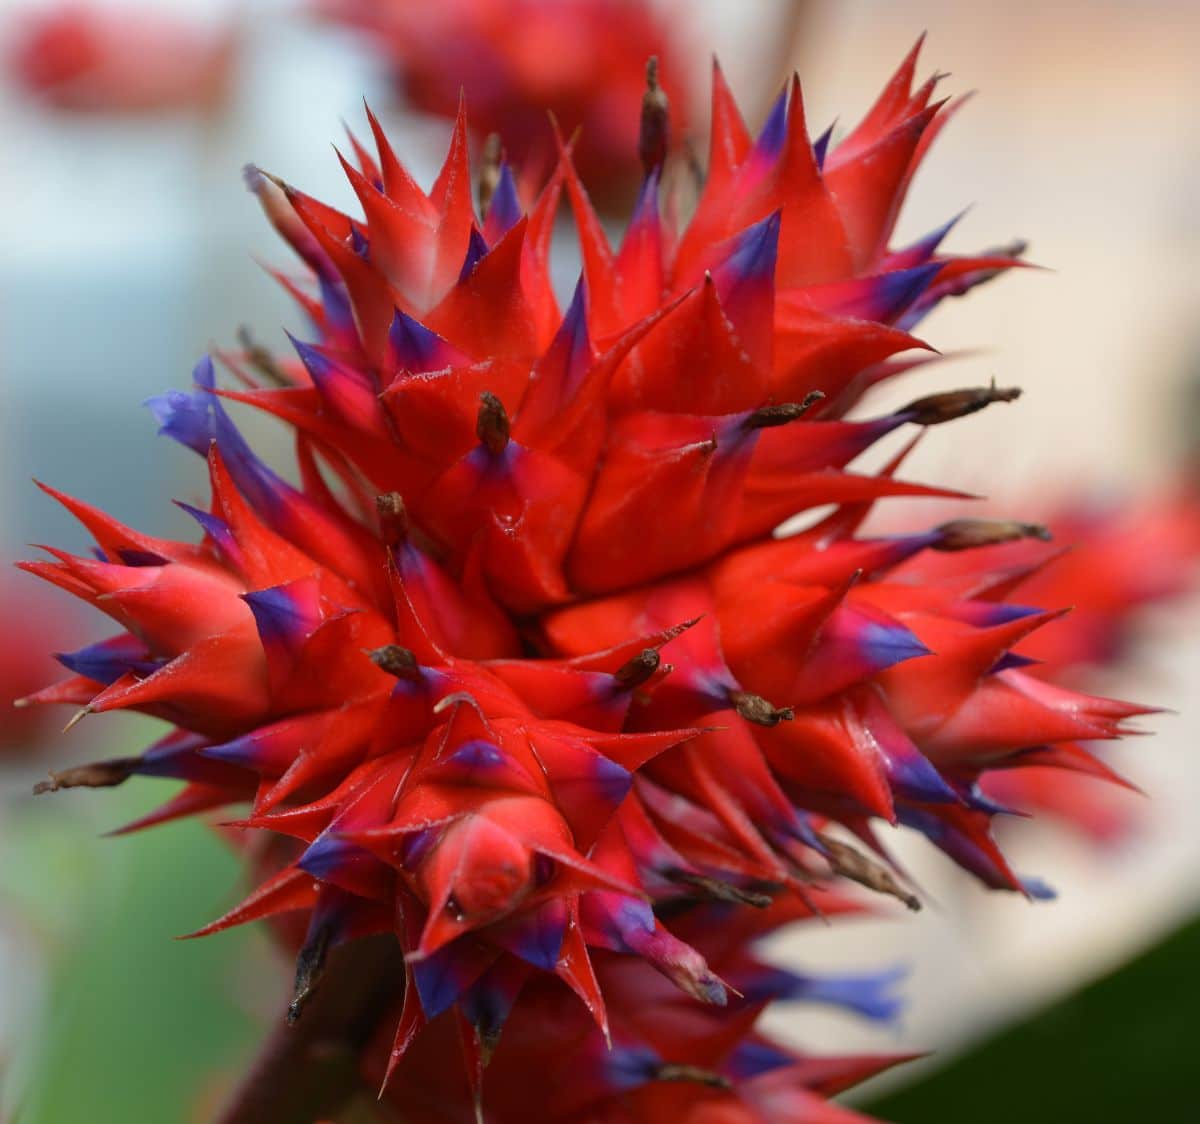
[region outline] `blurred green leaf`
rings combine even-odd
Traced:
[[[125,838],[97,839],[94,817],[101,806],[105,826],[122,823],[162,801],[171,791],[164,784],[134,782],[115,793],[61,793],[24,810],[7,827],[21,874],[4,878],[5,899],[19,902],[35,931],[45,932],[51,975],[44,1015],[28,1043],[20,1124],[168,1124],[205,1119],[199,1106],[214,1082],[248,1056],[262,1030],[250,1011],[261,999],[249,985],[252,965],[266,955],[250,933],[238,930],[209,939],[183,942],[175,939],[222,913],[243,889],[238,860],[212,830],[197,822],[174,824]]]
[[[869,1103],[864,1111],[897,1124],[933,1124],[969,1121],[973,1124],[1068,1124],[1129,1124],[1135,1120],[1156,1124],[1187,1124],[1200,1119],[1196,1081],[1196,1011],[1200,993],[1200,921],[1192,922],[1125,966],[1019,1025],[1012,1027],[919,1082]]]

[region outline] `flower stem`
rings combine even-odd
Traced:
[[[400,997],[403,986],[403,961],[395,938],[387,935],[357,941],[330,953],[328,965],[301,1018],[292,1026],[281,1018],[241,1085],[237,1088],[215,1124],[311,1124],[315,1120],[332,1119],[364,1089],[361,1071],[361,1054],[385,1014]]]

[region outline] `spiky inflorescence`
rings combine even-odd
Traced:
[[[760,1038],[752,1024],[770,997],[822,998],[886,1016],[891,976],[830,983],[764,967],[749,952],[755,938],[786,921],[851,907],[827,882],[846,878],[917,904],[902,877],[828,830],[838,824],[882,854],[874,822],[911,826],[990,887],[1042,894],[1012,872],[988,833],[996,807],[978,789],[979,777],[1034,752],[1040,764],[1073,767],[1076,740],[1114,738],[1139,707],[1074,693],[1027,674],[1013,646],[1057,615],[1008,601],[1024,572],[972,563],[974,548],[1045,533],[1033,524],[962,520],[896,537],[859,537],[859,526],[880,497],[953,494],[896,479],[906,448],[875,476],[846,466],[886,433],[947,422],[1017,394],[991,386],[927,396],[879,418],[845,419],[867,389],[914,362],[894,357],[926,346],[908,332],[935,303],[1017,263],[1003,251],[964,258],[938,252],[945,228],[900,251],[887,245],[912,173],[948,114],[931,81],[914,89],[915,48],[860,125],[835,146],[810,139],[795,81],[752,141],[717,70],[714,74],[712,142],[704,188],[686,224],[659,192],[661,161],[653,159],[621,249],[611,250],[564,146],[554,175],[526,213],[503,166],[481,223],[474,213],[463,112],[444,167],[428,194],[404,170],[372,117],[376,154],[343,161],[365,216],[357,220],[251,168],[248,182],[313,276],[285,282],[319,335],[286,363],[255,347],[228,360],[245,388],[218,391],[207,359],[195,371],[196,388],[150,402],[164,432],[207,458],[213,491],[199,546],[149,538],[64,495],[99,546],[95,559],[61,553],[26,567],[97,606],[126,631],[62,659],[76,675],[37,697],[99,711],[136,708],[176,727],[146,753],[58,774],[48,787],[118,783],[134,773],[182,779],[186,787],[145,824],[249,801],[244,827],[282,836],[269,878],[243,904],[201,932],[288,914],[302,916],[293,1017],[301,1015],[330,948],[376,933],[393,934],[405,954],[406,986],[385,1046],[365,1059],[410,1120],[467,1120],[478,1107],[485,1064],[491,1120],[839,1121],[854,1116],[822,1099],[892,1059],[813,1060]],[[289,484],[256,458],[225,412],[227,399],[255,405],[295,427],[301,485]],[[560,315],[547,270],[552,226],[563,193],[574,212],[585,276]],[[828,503],[835,512],[800,534],[772,535],[786,517]],[[928,552],[961,554],[952,575],[921,576]]]

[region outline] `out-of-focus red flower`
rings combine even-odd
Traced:
[[[15,703],[45,683],[57,670],[50,652],[61,645],[65,631],[60,604],[26,582],[15,582],[6,577],[0,585],[0,753],[21,752],[34,747],[55,724],[43,708],[15,707]]]
[[[1117,663],[1136,637],[1144,610],[1179,598],[1195,588],[1200,559],[1200,495],[1192,485],[1181,485],[1149,495],[1126,497],[1107,502],[1076,502],[1062,506],[1049,520],[1059,542],[1070,546],[1057,560],[1029,577],[1021,596],[1040,606],[1072,606],[1071,614],[1031,639],[1025,651],[1046,664],[1046,674],[1054,675]]]
[[[1023,603],[1045,609],[1070,607],[1070,611],[1025,638],[1019,650],[1028,674],[1050,683],[1085,685],[1101,670],[1118,668],[1143,629],[1146,610],[1179,600],[1196,589],[1200,566],[1200,497],[1193,482],[1183,481],[1151,493],[1104,500],[1074,497],[1059,502],[1045,522],[1055,535],[1053,545],[1027,539],[986,548],[993,566],[1008,573],[1013,595]],[[1140,803],[1125,782],[1083,746],[1035,749],[984,777],[980,784],[989,797],[1014,810],[1048,815],[1102,844],[1117,843],[1138,828]],[[925,556],[909,566],[925,580],[953,581],[969,569],[958,555]]]
[[[1142,611],[1182,596],[1195,588],[1200,557],[1200,494],[1191,482],[1182,481],[1150,493],[1105,499],[1077,495],[1060,500],[1047,510],[1044,501],[1023,507],[1047,512],[1042,522],[1052,531],[1053,542],[1026,539],[986,547],[980,555],[1009,574],[1009,586],[1023,603],[1045,609],[1070,609],[1060,619],[1030,635],[1021,645],[1022,655],[1038,662],[1029,668],[1030,674],[1053,680],[1077,679],[1098,668],[1117,664],[1136,636]],[[908,572],[925,580],[966,581],[974,565],[958,554],[923,555],[909,564]]]
[[[1105,502],[1075,502],[1064,505],[1050,521],[1060,542],[1072,545],[1061,557],[1030,576],[1021,596],[1039,606],[1072,605],[1072,612],[1031,638],[1024,653],[1044,662],[1030,671],[1044,677],[1079,683],[1100,667],[1118,668],[1144,630],[1144,614],[1148,609],[1177,601],[1196,590],[1200,561],[1200,495],[1193,484],[1185,483],[1145,496],[1134,496]],[[1074,827],[1101,844],[1120,843],[1142,824],[1145,806],[1130,790],[1096,781],[1115,777],[1106,768],[1075,773],[1034,766],[991,775],[983,785],[991,797],[1018,810],[1048,815]]]
[[[230,89],[236,50],[235,35],[228,29],[205,29],[157,11],[131,10],[90,3],[65,3],[48,9],[28,12],[20,17],[16,42],[9,59],[9,75],[28,95],[59,110],[90,113],[137,113],[182,110],[209,112],[222,105]]]
[[[1070,773],[1061,769],[1031,766],[990,773],[981,784],[983,791],[999,804],[1024,814],[1050,818],[1103,848],[1120,844],[1135,834],[1142,819],[1140,809],[1144,807],[1135,791],[1110,783],[1096,783],[1112,777],[1107,771],[1091,773]]]
[[[411,104],[424,112],[453,118],[464,91],[473,125],[482,134],[498,134],[512,163],[523,170],[546,171],[556,158],[546,119],[552,113],[565,135],[581,130],[574,151],[575,164],[592,191],[602,197],[631,183],[630,154],[636,151],[647,58],[657,56],[662,85],[670,97],[675,131],[682,129],[691,77],[680,41],[683,6],[654,5],[642,0],[444,0],[433,4],[418,0],[315,0],[320,15],[364,30],[391,65],[396,85]]]

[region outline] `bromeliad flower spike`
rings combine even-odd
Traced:
[[[796,81],[752,139],[717,69],[708,168],[690,219],[659,188],[669,111],[660,97],[646,103],[643,190],[619,250],[609,246],[563,142],[556,171],[526,207],[505,163],[484,167],[488,205],[476,214],[462,111],[441,174],[427,193],[406,172],[373,117],[374,152],[354,139],[344,165],[363,212],[351,217],[254,168],[247,181],[308,274],[279,276],[310,318],[312,335],[285,361],[256,346],[225,358],[242,385],[219,390],[207,358],[195,369],[194,388],[151,400],[161,431],[206,458],[212,493],[196,545],[151,538],[48,488],[95,537],[94,558],[58,552],[25,567],[112,616],[121,632],[61,659],[74,676],[34,697],[96,712],[134,708],[173,727],[144,753],[65,771],[44,787],[99,786],[146,774],[185,782],[167,804],[129,829],[220,808],[239,837],[275,840],[250,852],[261,885],[202,934],[265,918],[298,959],[290,1021],[227,1120],[310,1120],[329,1092],[296,1110],[287,1086],[313,1077],[287,1050],[312,1028],[360,1053],[353,1078],[373,1081],[403,1121],[846,1121],[861,1118],[825,1099],[897,1058],[816,1058],[767,1040],[754,1023],[771,999],[831,1001],[879,1018],[894,1015],[896,971],[830,981],[764,964],[754,942],[785,923],[864,908],[856,883],[917,907],[917,895],[887,857],[879,825],[912,827],[988,887],[1039,897],[1044,887],[1013,872],[988,831],[1000,809],[980,792],[979,779],[1036,746],[1040,763],[1076,762],[1054,747],[1117,737],[1141,707],[1075,693],[1028,675],[1016,646],[1058,615],[1012,602],[1024,573],[971,564],[974,548],[1046,533],[1035,524],[962,520],[883,539],[859,531],[873,504],[886,497],[955,494],[899,478],[908,442],[878,474],[851,471],[856,456],[895,430],[921,431],[1018,396],[994,385],[920,397],[894,413],[847,417],[873,385],[918,363],[930,349],[910,332],[936,303],[1020,263],[1005,251],[960,257],[939,250],[948,226],[900,250],[889,243],[912,173],[953,108],[914,80],[915,48],[861,123],[838,143],[811,139]],[[226,411],[230,400],[265,410],[294,427],[300,484],[289,484],[255,456]],[[574,215],[584,274],[563,312],[550,284],[551,231],[563,196]],[[933,551],[961,554],[949,577],[921,579],[911,563]],[[775,536],[780,521],[821,504],[834,512],[800,533]]]

